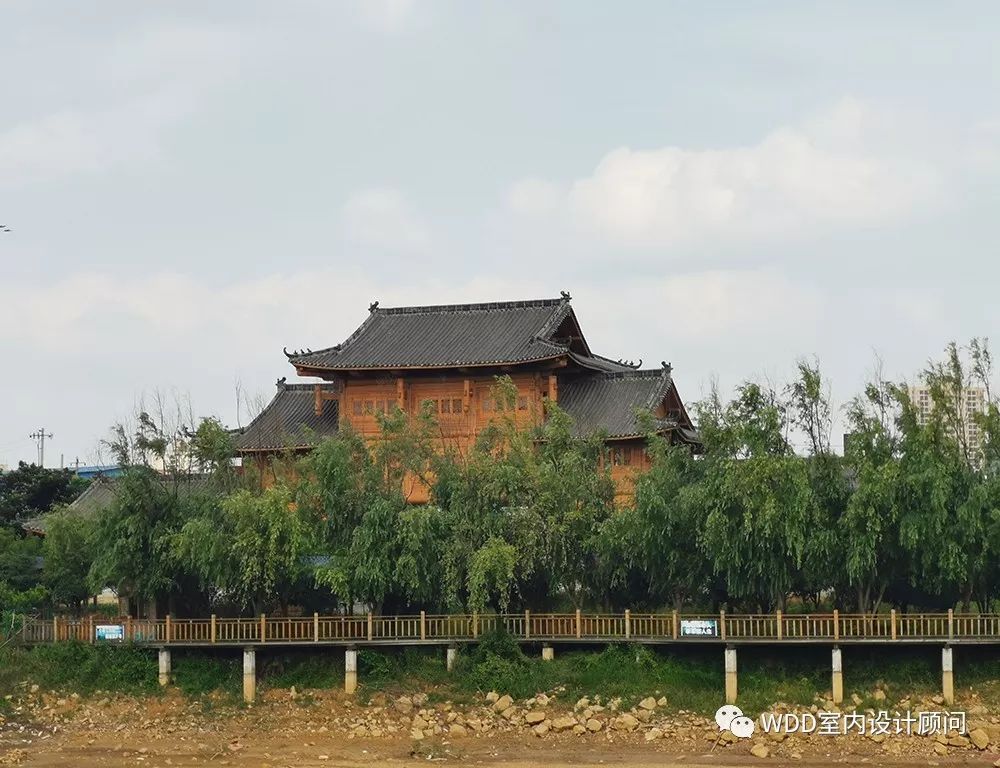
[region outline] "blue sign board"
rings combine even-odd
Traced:
[[[124,627],[121,625],[97,625],[95,629],[96,633],[96,639],[99,641],[113,641],[122,642],[124,639]]]
[[[682,619],[680,622],[680,635],[690,637],[713,637],[718,636],[718,620],[714,619],[696,620],[688,620]]]

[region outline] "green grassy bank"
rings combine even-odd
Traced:
[[[666,696],[671,708],[711,713],[721,704],[724,690],[722,652],[718,647],[655,649],[642,646],[612,646],[600,651],[589,648],[557,647],[554,662],[542,662],[537,647],[520,648],[511,638],[500,635],[486,638],[477,646],[462,650],[454,673],[444,671],[444,649],[360,650],[359,658],[360,695],[364,698],[382,692],[392,695],[423,690],[434,700],[475,701],[479,693],[492,690],[522,698],[564,687],[559,699],[572,703],[582,696],[621,697],[626,706],[647,695]],[[152,649],[66,644],[0,651],[0,694],[11,693],[22,680],[38,684],[42,689],[89,694],[96,690],[158,696],[156,657]],[[740,703],[747,711],[758,711],[778,701],[805,705],[830,688],[829,648],[747,648],[739,648]],[[940,647],[843,648],[846,696],[856,693],[867,699],[878,686],[887,690],[890,704],[905,696],[932,695],[940,691]],[[257,660],[259,688],[339,688],[343,682],[343,653],[338,648],[310,649],[259,649]],[[241,682],[241,660],[237,650],[173,650],[173,674],[176,686],[186,695],[197,696],[216,691],[238,700]],[[1000,648],[957,648],[956,653],[956,688],[976,690],[985,703],[1000,703]]]

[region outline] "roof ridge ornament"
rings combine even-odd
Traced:
[[[571,300],[571,296],[569,292],[564,290],[559,292],[561,296],[564,301],[568,302]]]
[[[375,312],[378,308],[379,304],[379,300],[374,300],[369,306],[368,311],[371,313]]]
[[[278,379],[276,383],[276,387],[279,391],[283,391],[287,388],[286,377],[283,376]]]

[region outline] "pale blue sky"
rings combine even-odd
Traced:
[[[910,377],[949,340],[990,334],[995,326],[1000,189],[1000,8],[994,3],[619,2],[439,2],[415,0],[241,2],[5,3],[0,65],[0,224],[0,275],[0,465],[35,457],[27,435],[42,423],[56,434],[46,460],[90,460],[108,426],[156,388],[189,396],[197,413],[236,422],[234,387],[269,396],[275,377],[290,374],[280,348],[336,344],[365,318],[367,305],[528,298],[568,291],[593,347],[612,356],[672,361],[684,397],[696,400],[714,375],[728,388],[744,377],[785,377],[799,355],[819,355],[841,403],[860,386],[877,349],[890,376]]]

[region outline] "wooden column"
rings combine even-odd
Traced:
[[[550,374],[548,378],[548,399],[553,403],[558,403],[558,377],[554,374]]]
[[[373,621],[373,616],[370,611],[367,616],[367,638],[369,641],[373,641],[373,628],[374,630]]]
[[[314,612],[313,619],[313,638],[314,642],[319,642],[320,634],[320,629],[319,616],[318,612]]]
[[[406,412],[406,398],[405,379],[399,376],[396,380],[396,390],[397,404],[400,410]]]
[[[942,694],[946,704],[950,705],[954,704],[954,688],[953,665],[953,649],[949,646],[945,646],[942,650]]]
[[[52,642],[58,642],[59,638],[58,625],[58,616],[54,615],[52,620],[53,634]]]
[[[253,648],[248,647],[243,649],[243,694],[244,702],[249,704],[255,702],[256,686],[256,675],[255,652]]]
[[[472,620],[472,635],[473,639],[478,638],[478,628],[479,622],[478,613],[473,613]]]
[[[833,615],[833,633],[835,641],[839,641],[840,634],[839,617],[839,610],[834,608]]]
[[[582,628],[581,609],[577,608],[575,615],[575,634],[578,639],[582,637]]]
[[[420,615],[420,637],[421,641],[426,640],[426,615],[424,610],[421,610]]]
[[[210,640],[212,644],[216,643],[217,637],[217,626],[216,615],[212,614],[210,618]]]
[[[126,642],[132,642],[134,637],[132,629],[132,617],[128,616],[126,619]]]
[[[158,682],[161,687],[165,687],[170,683],[171,667],[171,653],[169,649],[163,648],[158,649]]]
[[[171,628],[171,615],[168,613],[165,618],[165,640],[168,644],[171,640],[172,633]]]
[[[317,417],[322,416],[323,410],[323,394],[321,384],[314,384],[314,412]]]
[[[626,609],[624,617],[624,630],[626,639],[631,639],[631,629],[630,610]]]
[[[891,640],[897,640],[897,618],[895,609],[891,609],[890,613],[891,631]]]
[[[345,651],[345,693],[350,694],[354,694],[357,689],[357,649],[350,648]]]
[[[720,613],[719,626],[720,624],[720,636],[722,640],[726,640],[726,629],[725,614],[725,610],[721,610]],[[726,703],[732,703],[731,701]]]
[[[525,627],[524,631],[526,640],[530,638],[530,611],[525,609],[524,617],[525,623]]]
[[[783,629],[782,612],[779,608],[776,612],[776,627],[777,639],[779,640],[783,639]]]
[[[948,631],[948,639],[949,641],[953,640],[954,636],[954,613],[952,608],[949,608],[947,613]]]
[[[674,640],[678,639],[679,631],[679,620],[678,611],[674,610],[672,613],[672,637]]]
[[[260,617],[259,626],[259,640],[262,644],[266,642],[266,614],[261,613]]]
[[[94,618],[92,613],[88,617],[88,627],[89,643],[95,643],[95,635]]]

